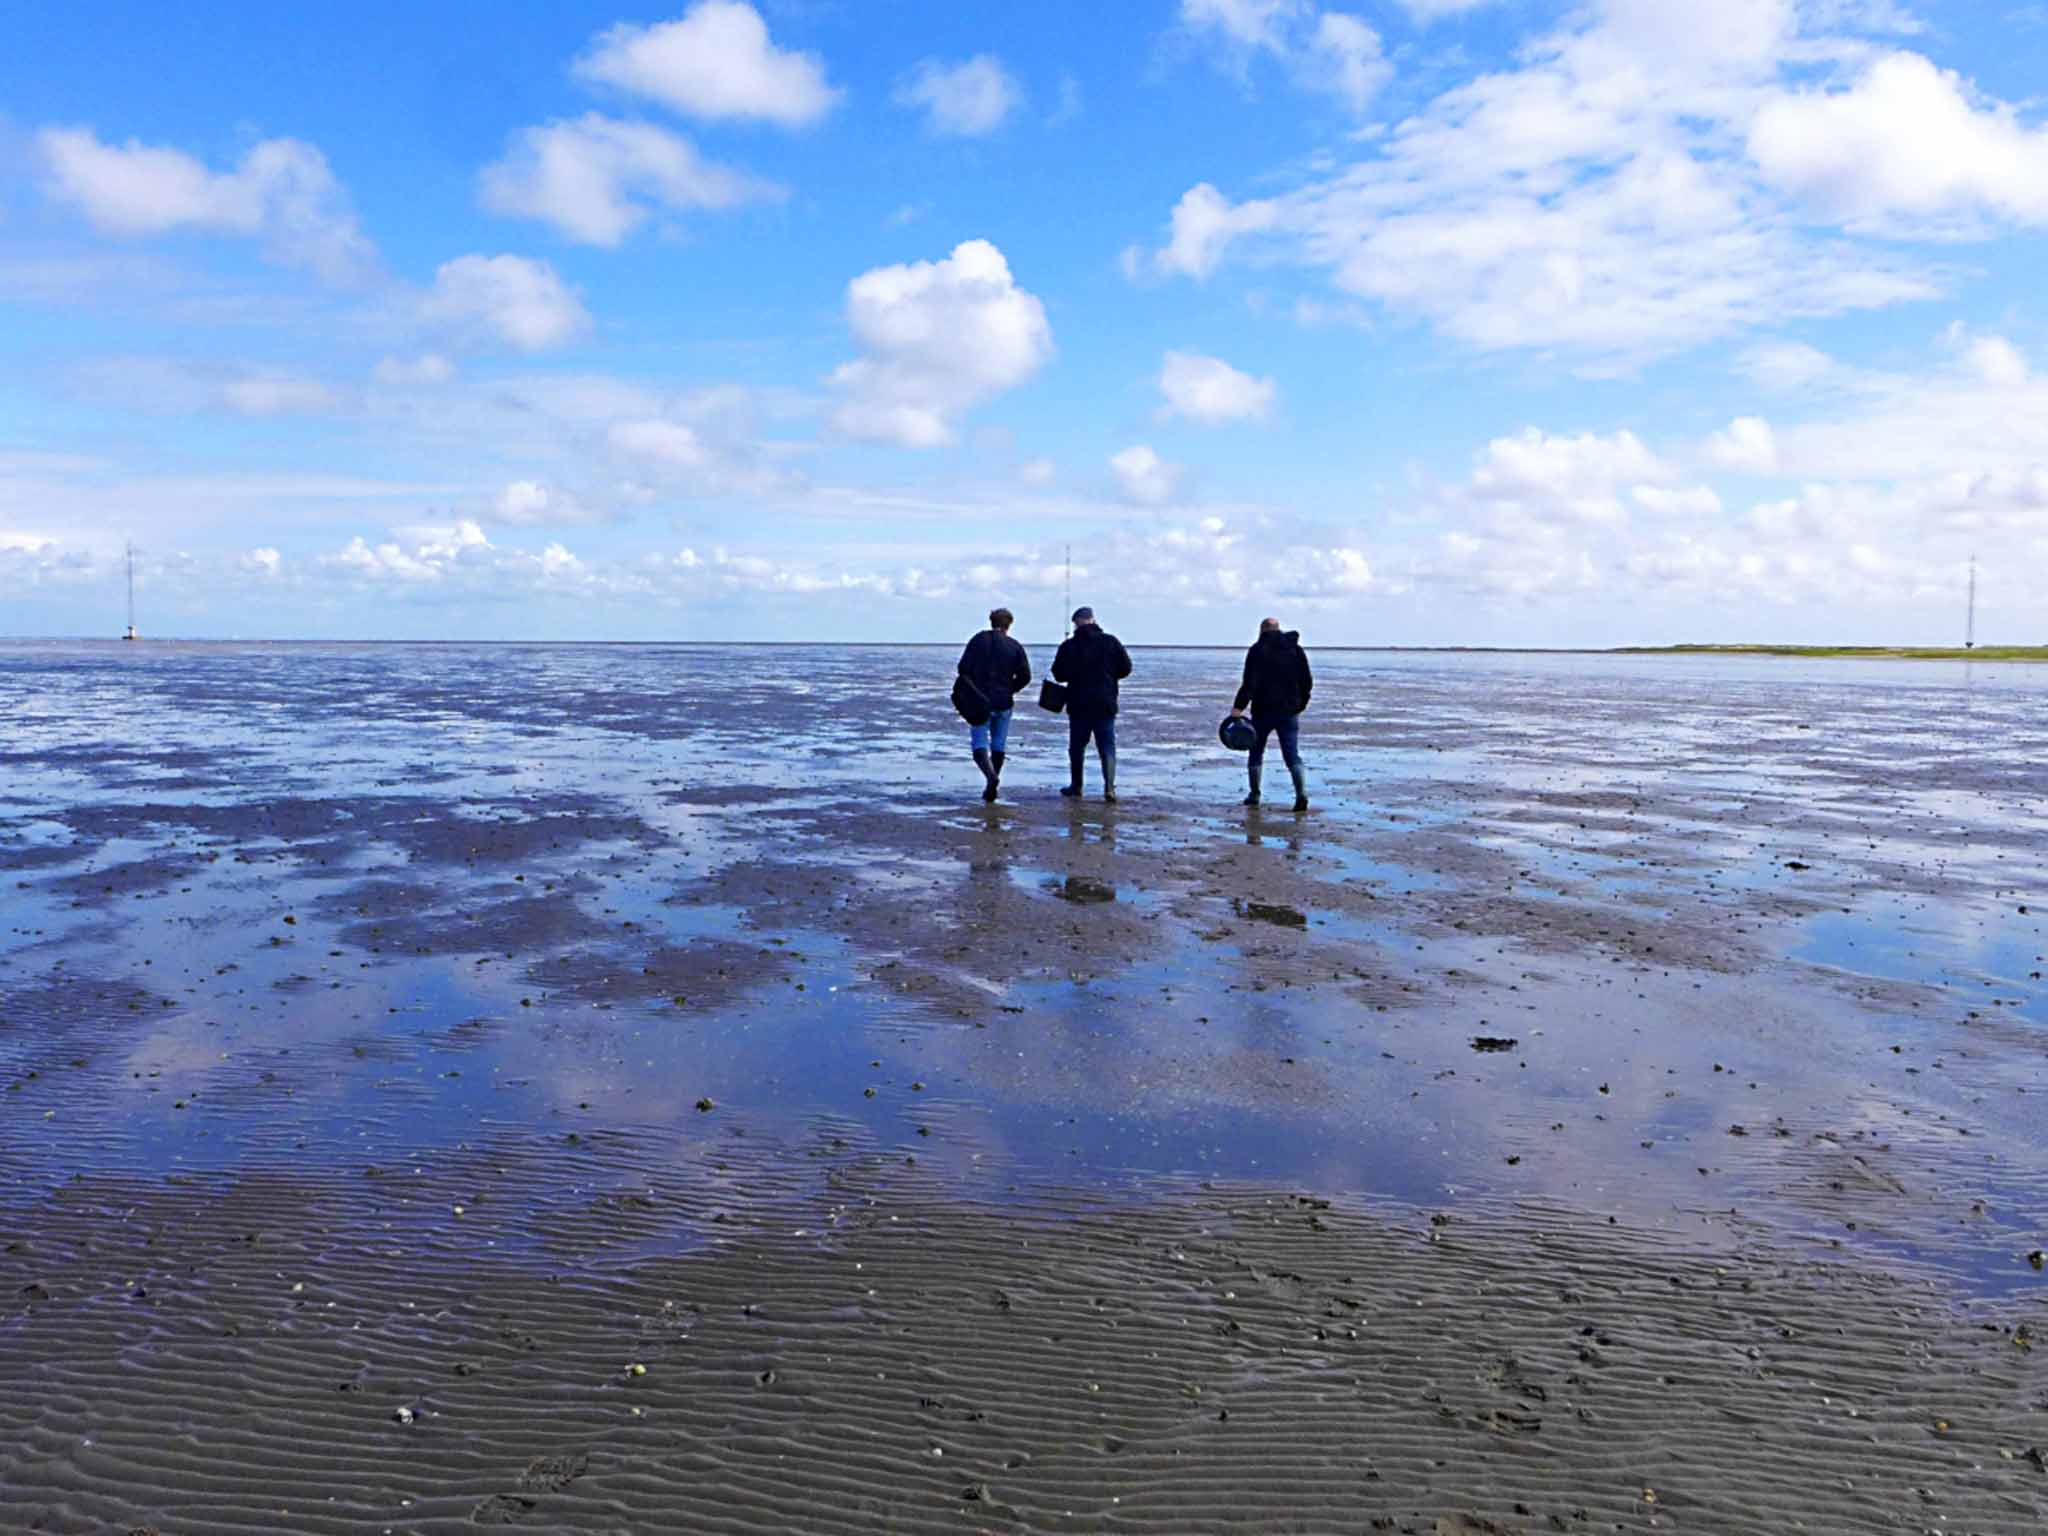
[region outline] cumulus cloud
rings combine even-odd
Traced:
[[[233,170],[216,172],[181,150],[129,141],[124,145],[102,143],[92,129],[48,127],[35,137],[50,196],[75,207],[102,233],[135,239],[186,230],[258,239],[271,260],[341,283],[360,282],[377,268],[376,252],[360,231],[346,195],[318,148],[294,139],[269,139],[252,146]]]
[[[1708,462],[1733,470],[1764,475],[1775,473],[1778,466],[1776,439],[1769,423],[1761,418],[1744,417],[1735,419],[1727,428],[1710,435],[1704,446],[1704,455]]]
[[[470,344],[502,343],[524,352],[540,352],[572,342],[589,328],[590,318],[577,294],[563,282],[549,263],[514,256],[468,254],[440,266],[433,287],[420,302],[422,320]]]
[[[1161,416],[1177,415],[1204,424],[1267,418],[1278,390],[1272,378],[1257,378],[1236,369],[1220,359],[1182,351],[1166,352],[1158,383],[1164,399]]]
[[[1383,57],[1380,36],[1359,17],[1339,12],[1326,12],[1319,16],[1299,67],[1306,82],[1335,96],[1354,113],[1362,115],[1394,73],[1391,64]]]
[[[483,206],[499,213],[544,221],[572,241],[614,248],[657,211],[676,213],[729,208],[751,202],[780,200],[786,193],[780,186],[704,159],[688,139],[659,126],[591,114],[524,129],[514,136],[505,156],[479,174],[479,196]]]
[[[1938,294],[1946,277],[1900,249],[1872,248],[1812,225],[1809,199],[1831,191],[1850,214],[1886,203],[1839,168],[1883,159],[1860,148],[1854,112],[1835,124],[1831,96],[1804,100],[1785,83],[1818,61],[1858,56],[1858,39],[1813,28],[1849,24],[1841,7],[1800,7],[1791,0],[1731,0],[1706,8],[1675,0],[1607,0],[1574,9],[1505,68],[1458,83],[1345,158],[1290,172],[1292,188],[1238,201],[1205,181],[1184,193],[1149,264],[1159,274],[1206,279],[1237,252],[1323,272],[1340,293],[1429,321],[1479,349],[1563,348],[1583,371],[1613,371],[1760,323],[1878,308]],[[1990,107],[1979,107],[1932,158],[1942,167],[1920,204],[1997,200],[2016,215],[2030,208],[2032,137]],[[1252,56],[1299,54],[1306,4],[1187,0],[1182,15]]]
[[[864,355],[835,369],[830,382],[842,398],[831,419],[839,430],[853,437],[923,448],[950,442],[955,420],[971,408],[1024,382],[1052,356],[1051,330],[1040,300],[1016,284],[1002,252],[984,239],[960,243],[945,260],[886,266],[868,271],[849,283],[846,308],[849,326]]]
[[[1975,334],[1958,322],[1945,334],[1944,341],[1954,351],[1963,370],[1985,384],[1995,386],[2018,386],[2027,383],[2031,371],[2027,359],[2011,341],[2001,336]]]
[[[1848,89],[1784,93],[1765,103],[1749,126],[1748,150],[1767,177],[1833,218],[1890,231],[1909,226],[1919,233],[1939,233],[1942,221],[1963,221],[1949,232],[1968,233],[1981,216],[2032,226],[2048,223],[2048,129],[2026,127],[2010,105],[1978,97],[1959,76],[1914,53],[1894,51],[1876,59]]]
[[[1323,10],[1305,0],[1181,0],[1180,19],[1187,31],[1218,43],[1224,65],[1241,80],[1249,82],[1251,61],[1263,55],[1282,62],[1299,86],[1333,95],[1354,113],[1363,114],[1393,74],[1377,32],[1359,16],[1345,11]]]
[[[1479,500],[1511,507],[1528,521],[1553,524],[1611,525],[1626,521],[1627,512],[1620,495],[1625,488],[1669,482],[1674,472],[1634,434],[1625,430],[1606,437],[1590,433],[1566,437],[1531,428],[1516,436],[1494,439],[1478,457],[1471,476],[1471,491]]]
[[[535,479],[520,479],[506,483],[491,501],[490,516],[494,523],[510,526],[528,526],[593,521],[596,515],[575,496],[559,487]]]
[[[1022,89],[993,54],[981,54],[953,66],[934,59],[924,59],[896,89],[893,100],[899,105],[924,111],[929,131],[943,136],[980,137],[993,133],[1024,100]]]
[[[1172,213],[1169,243],[1155,255],[1155,268],[1166,274],[1205,278],[1215,269],[1229,245],[1239,237],[1271,228],[1276,221],[1273,204],[1256,202],[1233,206],[1216,187],[1202,182],[1184,193]]]
[[[791,128],[812,124],[829,112],[841,93],[827,82],[824,65],[817,55],[778,49],[757,9],[739,0],[699,0],[680,19],[646,26],[622,23],[601,34],[572,67],[578,77],[660,103],[682,114],[708,119],[760,120]]]
[[[1123,449],[1110,458],[1109,463],[1122,494],[1131,501],[1147,505],[1156,505],[1169,501],[1177,488],[1182,472],[1181,467],[1164,461],[1150,445],[1138,444]]]

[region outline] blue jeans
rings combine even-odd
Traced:
[[[1101,755],[1112,759],[1116,752],[1114,716],[1090,718],[1076,715],[1069,712],[1069,751],[1071,784],[1079,786],[1082,781],[1086,752],[1091,736]]]
[[[992,713],[988,721],[971,727],[971,745],[974,750],[991,750],[1004,753],[1014,709],[1005,709]]]
[[[1269,720],[1253,715],[1256,739],[1248,755],[1248,768],[1255,769],[1262,767],[1268,736],[1277,733],[1284,762],[1291,772],[1300,768],[1301,764],[1298,746],[1299,732],[1299,714]]]

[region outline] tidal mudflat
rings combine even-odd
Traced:
[[[830,1530],[2036,1532],[2048,1514],[2048,963],[2048,675],[2035,670],[1692,657],[1427,657],[1317,652],[1309,815],[1239,809],[1240,764],[1213,741],[1241,651],[1139,651],[1122,722],[1121,804],[1062,802],[1063,724],[1021,709],[1002,801],[987,808],[945,695],[952,649],[6,644],[0,667],[0,1528],[42,1531]]]

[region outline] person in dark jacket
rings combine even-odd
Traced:
[[[1300,646],[1298,632],[1282,632],[1277,618],[1262,619],[1258,639],[1247,652],[1241,685],[1235,698],[1231,714],[1242,717],[1249,710],[1257,735],[1246,762],[1250,789],[1242,804],[1250,807],[1260,805],[1263,759],[1268,737],[1276,733],[1295,791],[1294,812],[1308,810],[1304,771],[1298,746],[1299,716],[1308,705],[1313,687],[1308,659]]]
[[[1052,666],[1052,678],[1068,686],[1066,709],[1069,719],[1070,782],[1060,793],[1069,798],[1081,795],[1086,749],[1092,737],[1101,761],[1105,801],[1116,801],[1116,748],[1114,722],[1118,709],[1119,681],[1131,675],[1131,658],[1120,641],[1100,628],[1090,607],[1083,606],[1073,613],[1074,633],[1061,643]]]
[[[983,724],[970,727],[973,759],[985,778],[983,801],[992,803],[997,798],[1016,693],[1029,685],[1032,675],[1026,651],[1009,633],[1014,618],[1009,609],[1000,607],[989,612],[989,628],[970,638],[958,662],[957,673],[979,689],[989,704],[990,718]]]

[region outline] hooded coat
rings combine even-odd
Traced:
[[[1308,706],[1312,690],[1312,678],[1308,660],[1300,646],[1298,632],[1264,631],[1248,650],[1241,685],[1232,708],[1250,708],[1255,719],[1275,721],[1298,714]]]
[[[1118,639],[1093,623],[1080,625],[1058,648],[1051,670],[1052,679],[1068,685],[1067,712],[1072,719],[1096,720],[1114,717],[1118,711],[1119,681],[1131,674],[1132,666],[1128,653]]]

